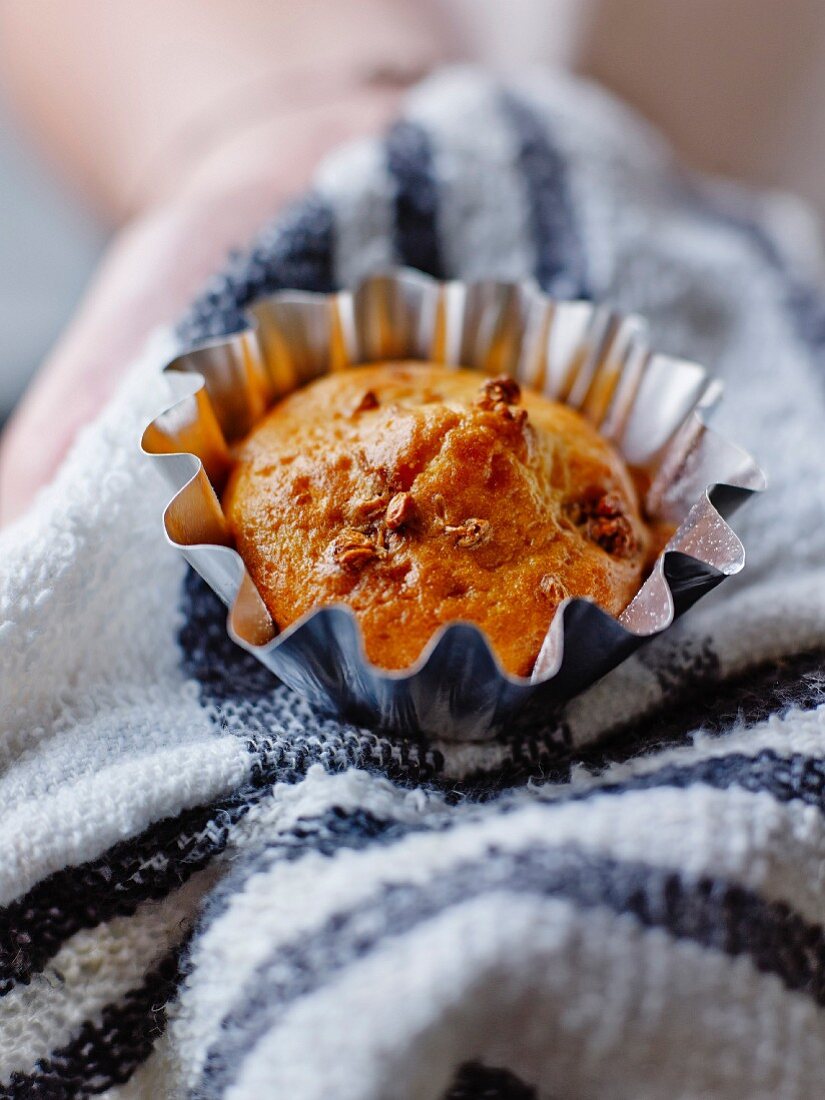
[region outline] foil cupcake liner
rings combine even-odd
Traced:
[[[750,456],[707,428],[703,417],[721,395],[721,386],[701,365],[652,352],[643,319],[585,301],[557,301],[530,282],[440,282],[414,271],[400,269],[367,278],[353,290],[327,295],[286,290],[258,300],[249,309],[244,330],[183,352],[165,367],[177,400],[143,432],[142,450],[156,459],[175,493],[163,516],[166,535],[229,608],[227,628],[231,638],[312,703],[365,725],[447,740],[483,740],[520,725],[545,721],[552,711],[616,666],[648,639],[661,633],[698,599],[744,566],[745,548],[725,520],[751,494],[764,488],[765,476]],[[279,634],[233,543],[218,497],[231,465],[230,446],[250,430],[275,400],[326,372],[352,365],[394,359],[416,359],[469,367],[488,374],[504,374],[582,412],[650,482],[644,505],[649,515],[675,523],[676,530],[634,599],[617,618],[583,597],[565,600],[553,620],[529,680],[504,672],[482,630],[466,621],[446,624],[433,637],[414,665],[402,671],[385,671],[368,662],[355,616],[342,604],[315,609]]]

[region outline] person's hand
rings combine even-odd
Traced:
[[[173,181],[116,235],[73,322],[40,371],[0,440],[0,523],[6,523],[22,512],[40,487],[50,480],[80,428],[95,416],[154,326],[175,321],[209,274],[218,269],[230,248],[243,245],[262,224],[306,185],[319,158],[340,141],[380,129],[392,113],[399,92],[389,87],[367,84],[346,89],[320,105],[278,111],[232,133]]]

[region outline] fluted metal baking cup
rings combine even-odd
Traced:
[[[145,452],[156,457],[175,494],[163,515],[166,536],[228,606],[228,634],[283,681],[321,707],[367,725],[454,740],[487,739],[518,724],[537,722],[621,662],[647,639],[662,632],[694,602],[744,566],[744,547],[725,520],[751,493],[764,489],[765,477],[750,456],[708,429],[702,417],[721,394],[721,385],[700,365],[651,352],[643,320],[585,301],[554,301],[530,282],[440,282],[403,268],[365,279],[355,290],[326,295],[286,290],[261,299],[250,307],[245,330],[182,353],[165,367],[178,400],[148,426],[141,441]],[[413,665],[402,671],[381,670],[366,659],[361,633],[352,611],[343,604],[318,608],[279,633],[232,542],[219,497],[231,464],[230,446],[253,427],[273,401],[322,374],[352,365],[395,359],[419,359],[507,375],[582,412],[630,463],[650,475],[646,512],[679,525],[635,598],[617,618],[582,597],[565,600],[554,617],[529,680],[505,673],[482,630],[461,621],[442,626]]]

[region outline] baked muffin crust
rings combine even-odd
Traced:
[[[520,676],[529,675],[557,606],[568,596],[589,596],[613,615],[622,611],[643,580],[650,540],[631,477],[615,450],[576,412],[520,387],[510,378],[489,379],[475,371],[407,362],[354,367],[324,376],[280,401],[240,445],[222,503],[239,551],[272,616],[281,630],[317,606],[348,603],[360,623],[369,660],[389,670],[411,665],[439,626],[454,620],[470,620],[484,629],[505,669]]]

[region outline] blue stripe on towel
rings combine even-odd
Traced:
[[[460,1067],[453,1082],[444,1096],[442,1100],[536,1100],[537,1096],[536,1090],[527,1085],[510,1070],[500,1067],[489,1067],[476,1062],[468,1062]]]
[[[287,209],[274,223],[259,233],[250,250],[233,255],[223,270],[212,278],[189,310],[178,328],[180,339],[187,345],[234,331],[244,326],[242,310],[259,296],[289,287],[308,291],[327,292],[334,290],[334,220],[330,207],[314,193]]]
[[[393,236],[398,262],[440,278],[445,276],[442,254],[439,241],[437,212],[438,192],[434,173],[432,150],[428,136],[423,127],[411,121],[403,119],[394,123],[388,131],[384,144],[388,171],[395,185]]]
[[[518,146],[517,163],[524,180],[529,204],[530,226],[536,250],[535,277],[544,290],[560,298],[586,298],[591,296],[585,254],[576,226],[577,217],[571,195],[566,164],[563,156],[553,143],[544,123],[524,99],[509,91],[502,94],[501,100],[504,116],[513,128]]]
[[[667,765],[617,783],[606,783],[572,795],[577,800],[602,795],[616,794],[667,787],[683,789],[696,785],[709,786],[720,791],[737,787],[748,792],[768,794],[779,803],[798,801],[825,814],[825,759],[794,753],[785,756],[767,748],[753,756],[736,753],[713,756],[688,765]]]

